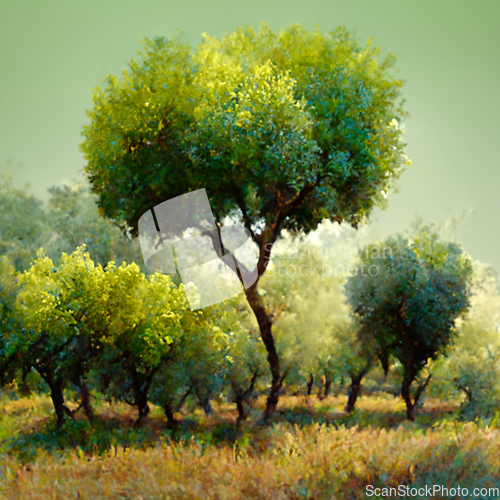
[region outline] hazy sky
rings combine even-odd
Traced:
[[[204,31],[215,37],[241,26],[250,25],[257,29],[260,21],[267,21],[274,31],[298,21],[304,28],[330,30],[341,24],[356,30],[361,41],[373,36],[383,53],[396,53],[400,77],[407,81],[403,90],[410,118],[405,121],[407,152],[412,164],[401,177],[399,194],[390,193],[388,209],[373,212],[373,227],[377,234],[384,235],[407,228],[418,214],[430,222],[461,215],[473,207],[474,212],[467,216],[460,239],[464,247],[474,258],[489,262],[500,272],[499,191],[500,174],[497,147],[500,143],[500,0],[307,0],[203,0],[88,0],[80,2],[64,0],[0,0],[0,165],[13,164],[16,184],[28,183],[35,195],[47,199],[47,188],[66,179],[75,179],[82,171],[84,161],[79,149],[82,126],[88,122],[85,111],[92,106],[91,91],[109,74],[119,75],[139,48],[142,37],[174,36],[180,28],[192,45],[198,44]]]

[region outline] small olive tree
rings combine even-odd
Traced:
[[[428,360],[433,359],[448,345],[456,333],[455,320],[468,309],[469,301],[468,284],[472,268],[469,259],[456,244],[441,242],[436,234],[422,226],[417,233],[409,238],[399,235],[365,247],[360,258],[360,265],[356,274],[348,279],[346,286],[349,301],[361,324],[359,334],[362,341],[375,352],[382,353],[383,357],[393,356],[399,360],[404,371],[401,393],[407,408],[407,419],[415,420],[415,405],[423,389],[417,390],[414,397],[410,391],[411,385]]]
[[[73,415],[65,404],[63,390],[67,383],[72,382],[80,389],[82,396],[82,405],[88,416],[92,418],[86,382],[86,377],[99,350],[104,326],[105,312],[102,307],[103,289],[103,271],[100,265],[95,266],[83,246],[70,255],[63,253],[56,266],[41,250],[38,257],[32,264],[19,278],[20,286],[17,296],[15,309],[19,325],[19,331],[10,331],[6,339],[7,352],[16,352],[25,367],[34,368],[48,385],[59,425],[64,422],[65,414]]]

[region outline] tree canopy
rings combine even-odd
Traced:
[[[343,28],[327,33],[309,32],[295,24],[276,35],[263,23],[258,34],[252,28],[240,29],[220,40],[204,35],[203,41],[195,51],[177,39],[146,39],[138,60],[132,61],[120,80],[110,75],[104,87],[96,89],[93,109],[88,112],[91,122],[84,129],[85,140],[82,146],[87,162],[86,170],[103,214],[129,225],[136,231],[138,218],[153,205],[198,188],[206,188],[217,220],[237,210],[249,227],[262,223],[276,231],[282,228],[312,229],[324,218],[357,223],[367,215],[374,204],[384,202],[384,196],[408,161],[403,152],[399,122],[405,115],[400,97],[401,81],[391,75],[394,55],[378,63],[379,50],[369,41],[365,47]]]
[[[404,370],[402,394],[407,406],[407,417],[414,420],[414,405],[410,393],[410,386],[419,372],[430,359],[434,359],[449,343],[456,333],[455,322],[469,307],[469,281],[472,271],[470,260],[455,243],[444,243],[426,227],[422,228],[410,238],[397,235],[374,245],[367,245],[361,255],[361,265],[356,274],[348,279],[347,286],[348,299],[361,323],[360,333],[362,340],[383,358],[393,356],[399,360]]]

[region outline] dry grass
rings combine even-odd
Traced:
[[[162,418],[154,413],[143,432],[150,433],[144,449],[111,444],[105,453],[86,453],[81,446],[71,447],[62,452],[42,451],[29,463],[9,452],[1,455],[0,498],[11,499],[171,499],[339,499],[366,498],[364,492],[367,484],[382,486],[441,484],[445,486],[480,487],[499,486],[500,468],[500,432],[478,423],[459,423],[447,417],[457,404],[428,401],[416,424],[403,421],[404,409],[398,399],[366,397],[361,399],[357,413],[347,419],[342,414],[345,398],[339,397],[320,402],[316,398],[284,397],[280,403],[281,413],[274,424],[264,427],[257,424],[261,401],[250,419],[238,433],[234,427],[234,411],[228,406],[220,406],[215,417],[207,418],[198,413],[190,418],[176,433],[166,431]],[[117,412],[112,417],[126,429],[130,414]],[[21,409],[23,402],[9,406],[9,411]],[[112,409],[102,408],[101,414],[110,417]],[[39,410],[36,403],[31,410],[35,419]]]

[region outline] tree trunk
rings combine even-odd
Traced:
[[[256,317],[259,327],[261,337],[266,348],[268,361],[271,373],[271,388],[267,400],[265,411],[263,417],[264,421],[268,421],[275,411],[279,400],[279,392],[282,386],[284,377],[281,373],[279,358],[272,333],[272,322],[271,318],[262,305],[259,297],[257,293],[256,283],[246,290],[247,299]]]
[[[201,401],[201,405],[206,415],[209,416],[213,414],[213,408],[212,408],[209,396],[204,396]]]
[[[384,372],[384,376],[386,380],[388,374],[389,368],[389,355],[384,351],[378,351],[377,356],[381,364]]]
[[[180,422],[175,418],[173,410],[171,405],[168,401],[164,403],[164,412],[167,419],[168,427],[173,428],[177,426]]]
[[[81,395],[81,405],[87,418],[92,423],[94,415],[92,408],[90,400],[90,392],[86,383],[82,382],[80,387]]]
[[[147,398],[152,378],[151,375],[146,382],[142,384],[136,380],[134,383],[135,400],[134,402],[138,409],[138,417],[135,424],[138,428],[142,423],[144,418],[149,414],[150,410],[147,402]]]
[[[195,393],[197,397],[198,403],[203,409],[206,415],[208,416],[212,415],[213,411],[210,401],[210,394],[208,390],[204,391],[200,387],[198,382],[195,382]]]
[[[20,385],[19,386],[19,390],[20,394],[24,397],[28,397],[32,394],[32,390],[27,382],[27,377],[30,370],[32,368],[25,365],[23,365],[22,374],[22,381]]]
[[[50,393],[53,404],[55,410],[57,422],[57,426],[61,427],[65,420],[65,414],[69,414],[72,418],[72,414],[65,405],[62,385],[62,380],[56,380],[51,373],[47,378],[44,378],[48,385],[49,385]]]
[[[311,395],[314,382],[314,377],[312,373],[309,374],[310,377],[307,383],[307,395]]]
[[[241,421],[248,419],[244,408],[243,402],[243,398],[241,395],[237,395],[235,399],[235,402],[237,407],[238,413],[237,421],[238,425]]]
[[[176,407],[176,412],[181,412],[182,407],[184,404],[187,398],[192,391],[194,387],[194,383],[191,383],[191,384],[188,389],[183,395],[179,401],[179,402]]]
[[[401,394],[406,404],[407,410],[407,419],[411,421],[415,421],[415,405],[412,400],[411,395],[410,388],[415,376],[411,373],[405,374],[402,386]]]
[[[147,392],[143,390],[137,399],[136,397],[136,404],[138,408],[138,417],[135,424],[137,427],[141,426],[144,418],[149,414],[150,410],[149,406],[147,403]]]
[[[351,376],[351,384],[349,389],[349,393],[348,400],[345,411],[347,413],[351,413],[355,406],[357,400],[359,396],[361,388],[361,383],[363,378],[369,369],[371,363],[368,361],[364,367],[358,372]]]
[[[57,421],[57,426],[61,427],[65,420],[65,413],[69,415],[72,419],[73,413],[66,406],[64,401],[63,386],[63,378],[56,378],[52,370],[45,365],[34,365],[34,367],[38,372],[42,378],[47,384],[49,386],[51,398],[53,403]]]
[[[458,385],[458,388],[462,390],[466,395],[467,399],[469,403],[472,403],[473,399],[473,395],[471,389],[463,385]]]
[[[401,306],[401,311],[398,317],[398,322],[401,334],[402,342],[402,357],[401,361],[404,371],[404,376],[402,385],[401,394],[405,402],[407,409],[407,419],[411,421],[415,421],[415,406],[411,396],[411,386],[418,373],[416,365],[415,350],[415,344],[414,340],[407,329],[405,323],[405,300],[404,297]]]
[[[332,383],[333,383],[333,380],[325,376],[324,391],[323,398],[327,398],[329,396]]]
[[[62,381],[57,381],[50,385],[49,385],[51,393],[51,398],[55,409],[58,427],[61,427],[64,422],[65,418],[65,408],[63,391],[62,386]]]
[[[353,410],[360,392],[361,384],[361,378],[353,378],[349,389],[349,393],[348,400],[345,411],[347,413],[351,413]]]
[[[129,372],[131,376],[133,384],[132,386],[134,393],[134,403],[138,409],[138,418],[135,424],[138,428],[142,423],[143,419],[149,414],[150,410],[147,401],[149,391],[154,376],[161,365],[159,364],[146,375],[142,375],[140,376],[135,366],[131,363],[129,366]]]
[[[259,368],[253,374],[250,384],[245,390],[239,387],[233,379],[231,382],[231,386],[235,397],[234,401],[236,404],[238,412],[237,422],[237,427],[239,430],[241,422],[248,418],[244,407],[244,402],[252,393],[254,389],[256,381],[260,374]]]
[[[419,403],[421,397],[430,381],[432,374],[429,374],[425,382],[421,383],[417,389],[414,399],[414,404],[416,407]]]

